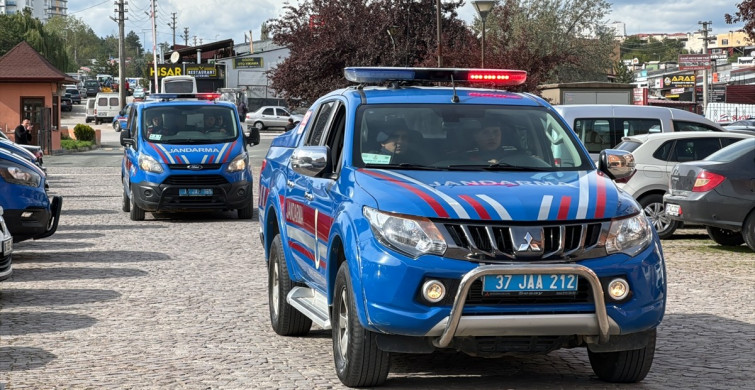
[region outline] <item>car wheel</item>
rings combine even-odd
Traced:
[[[122,198],[122,211],[125,212],[130,212],[131,208],[131,203],[125,188],[123,189]]]
[[[710,238],[718,244],[724,246],[738,246],[744,243],[745,241],[742,233],[736,231],[709,226],[705,227]]]
[[[90,118],[86,118],[85,121],[85,123],[90,123],[91,121],[91,119]]]
[[[263,123],[258,121],[254,123],[254,127],[258,129],[259,130],[263,130],[265,128]]]
[[[651,339],[643,349],[599,353],[588,350],[589,361],[594,372],[599,378],[605,381],[619,383],[631,383],[640,381],[645,378],[652,364],[655,349],[656,339],[656,334],[653,332]]]
[[[331,321],[332,329],[334,361],[337,374],[343,384],[350,387],[370,387],[379,385],[385,382],[390,369],[390,354],[379,349],[376,340],[376,335],[372,332],[363,328],[358,318],[351,280],[347,263],[343,262],[338,271],[335,283]]]
[[[117,132],[119,130],[119,126],[120,127],[118,122],[114,122],[112,125],[113,129]]]
[[[280,235],[277,233],[273,240],[269,251],[268,266],[268,303],[272,328],[277,334],[285,336],[298,336],[307,334],[311,328],[312,322],[311,320],[292,306],[285,300],[294,285],[289,276],[281,241]]]
[[[643,209],[644,214],[648,217],[661,239],[670,238],[679,225],[678,221],[671,220],[665,213],[663,201],[663,196],[659,194],[650,194],[639,199],[639,203]]]
[[[748,217],[745,222],[743,228],[742,235],[746,244],[755,252],[755,210],[753,210]]]
[[[135,203],[133,194],[132,192],[130,199],[130,219],[133,221],[143,221],[145,218],[145,211],[142,209]]]

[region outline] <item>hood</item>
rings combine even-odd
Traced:
[[[237,139],[231,143],[209,144],[185,145],[161,144],[147,142],[147,146],[148,153],[164,164],[220,164],[227,163],[243,152],[243,144]]]
[[[356,175],[356,181],[364,190],[376,199],[380,210],[405,214],[437,218],[482,220],[551,221],[604,219],[636,213],[639,209],[631,197],[625,193],[618,191],[613,182],[598,171],[529,172],[411,171],[401,170],[359,169]]]

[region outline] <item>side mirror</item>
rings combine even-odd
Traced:
[[[125,147],[126,146],[135,144],[135,140],[132,137],[131,133],[129,129],[125,129],[120,132],[120,144]]]
[[[307,176],[315,177],[322,173],[324,169],[328,166],[328,162],[329,148],[326,146],[303,146],[294,150],[290,159],[292,168],[294,171]]]
[[[605,149],[600,152],[598,164],[599,166],[599,170],[607,175],[613,180],[619,180],[631,176],[635,171],[635,160],[633,155],[629,152],[623,150],[609,149]]]
[[[254,146],[254,145],[258,145],[260,142],[260,134],[259,129],[256,129],[258,128],[252,126],[251,128],[250,126],[250,132],[248,137],[247,138],[247,144]]]

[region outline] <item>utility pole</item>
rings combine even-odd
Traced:
[[[125,46],[124,27],[126,18],[125,17],[125,6],[127,3],[123,0],[117,0],[114,4],[118,6],[115,10],[118,16],[117,18],[109,17],[114,21],[118,23],[119,29],[119,46],[118,50],[119,54],[119,82],[118,86],[120,102],[119,109],[124,109],[126,99],[125,76]]]
[[[183,37],[185,42],[185,46],[188,46],[189,33],[189,29],[188,27],[184,27],[184,33]]]
[[[704,22],[700,21],[697,23],[703,26],[701,31],[703,35],[703,54],[708,55],[708,32],[712,30],[708,27],[713,23],[710,21]],[[703,70],[703,101],[702,103],[703,115],[705,115],[706,110],[708,103],[708,72],[707,68]]]
[[[172,41],[173,47],[175,47],[176,41],[176,14],[174,11],[172,14],[172,23],[168,23],[168,26],[171,27],[172,31]]]
[[[197,37],[195,34],[193,37],[193,46],[197,46]]]

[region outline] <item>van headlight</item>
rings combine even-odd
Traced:
[[[415,259],[424,254],[430,254],[443,255],[447,249],[447,245],[442,235],[435,225],[429,219],[425,218],[387,213],[365,206],[362,212],[369,222],[372,232],[378,239],[382,243]]]
[[[648,247],[652,240],[653,235],[651,226],[648,221],[647,217],[642,212],[632,217],[612,221],[606,241],[606,250],[608,254],[617,253],[624,253],[630,256],[635,255]]]
[[[162,173],[163,169],[161,165],[152,157],[144,154],[140,154],[138,160],[138,164],[140,168],[144,171],[156,173]]]
[[[7,183],[18,184],[33,187],[38,187],[41,182],[41,175],[34,171],[26,167],[4,160],[0,160],[0,175]]]
[[[227,172],[235,172],[244,170],[247,166],[248,157],[246,153],[243,153],[232,160],[229,164],[227,168]]]

